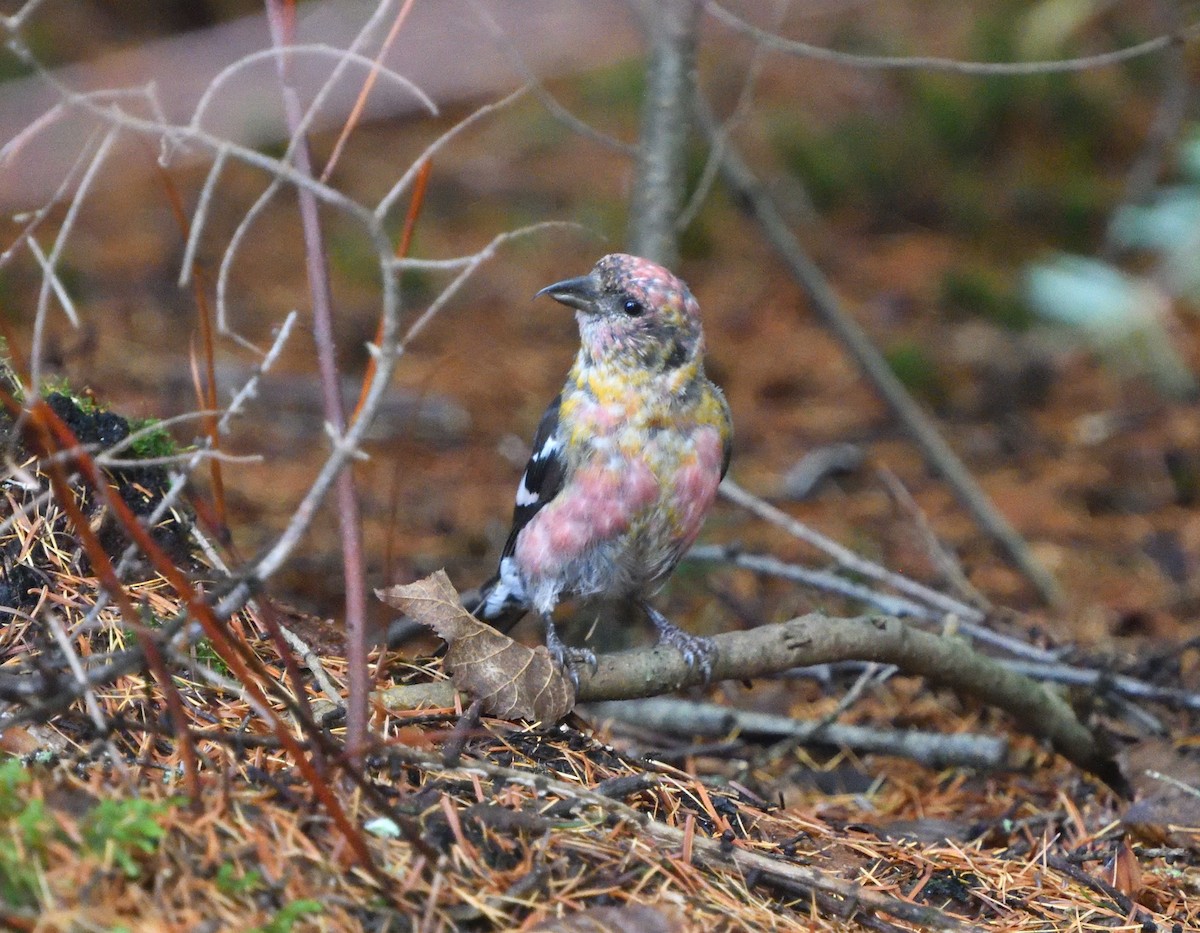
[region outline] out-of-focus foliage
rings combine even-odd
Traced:
[[[1029,266],[1025,276],[1025,295],[1034,311],[1044,319],[1068,327],[1090,342],[1111,362],[1124,370],[1148,376],[1164,394],[1188,397],[1200,390],[1200,385],[1173,344],[1170,326],[1173,307],[1178,300],[1195,310],[1200,299],[1200,161],[1200,130],[1181,147],[1179,162],[1183,183],[1158,189],[1145,205],[1125,205],[1113,216],[1112,242],[1123,250],[1145,254],[1151,262],[1145,272],[1129,272],[1107,261],[1066,254]]]

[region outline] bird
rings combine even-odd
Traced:
[[[717,653],[713,640],[683,632],[648,602],[696,539],[730,463],[733,419],[725,396],[704,372],[705,343],[698,302],[683,281],[655,261],[615,252],[599,259],[588,274],[557,282],[537,292],[575,310],[581,343],[561,391],[548,406],[536,429],[530,458],[516,491],[512,525],[495,574],[463,604],[476,617],[505,633],[530,611],[537,614],[544,625],[546,646],[578,685],[575,663],[597,664],[593,651],[567,648],[556,631],[552,613],[563,598],[639,605],[658,633],[658,641],[679,651],[689,668],[710,679]]]

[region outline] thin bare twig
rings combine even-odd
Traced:
[[[549,90],[537,75],[531,70],[513,42],[486,8],[476,0],[471,1],[476,14],[491,34],[495,43],[537,98],[551,115],[571,130],[623,156],[636,156],[636,147],[602,132],[567,109]]]
[[[365,566],[362,548],[362,513],[352,470],[344,469],[337,476],[335,492],[343,561],[348,678],[347,745],[351,761],[356,763],[366,742],[368,687]],[[339,436],[346,428],[333,329],[333,300],[322,228],[315,198],[303,188],[298,193],[312,311],[325,418],[332,431]],[[285,114],[292,141],[293,156],[297,170],[310,177],[315,175],[298,95],[291,83],[286,59],[278,58],[278,69]],[[286,8],[281,0],[265,0],[273,43],[281,51],[291,44],[295,8]]]
[[[896,474],[885,466],[881,466],[877,471],[893,498],[910,516],[918,531],[928,553],[943,578],[953,590],[957,592],[963,600],[977,607],[985,614],[993,612],[994,608],[982,593],[971,584],[958,559],[938,537],[928,517]]]
[[[546,221],[498,234],[481,250],[469,257],[459,257],[437,268],[460,268],[459,274],[413,322],[400,340],[399,351],[403,352],[436,315],[448,304],[479,266],[493,258],[500,247],[511,240],[553,228],[578,228],[577,224],[564,221]],[[400,258],[390,264],[397,270],[407,268],[431,268],[427,262]]]
[[[1088,71],[1110,66],[1162,51],[1177,43],[1185,43],[1200,35],[1200,23],[1191,24],[1122,49],[1076,58],[1023,62],[989,62],[967,61],[927,56],[878,56],[847,53],[781,37],[743,20],[713,0],[707,0],[706,10],[724,25],[752,38],[770,50],[837,65],[863,69],[898,69],[947,72],[975,76],[1028,76]]]
[[[51,610],[44,613],[45,620],[77,683],[82,692],[86,709],[89,716],[101,735],[106,733],[108,727],[103,713],[96,698],[95,690],[87,681],[87,677],[79,657],[55,612]],[[112,755],[112,759],[119,768],[123,768],[123,763],[118,756]]]
[[[522,87],[498,101],[479,107],[471,114],[457,123],[431,143],[412,163],[410,167],[377,203],[373,210],[373,216],[381,222],[390,212],[395,203],[416,180],[422,170],[422,166],[457,136],[475,123],[513,103],[529,91],[528,87]]]
[[[996,736],[960,733],[950,735],[907,729],[881,729],[828,722],[826,717],[815,721],[798,720],[790,717],[666,697],[591,703],[583,712],[602,718],[614,718],[653,732],[684,736],[718,737],[738,733],[786,739],[780,747],[791,748],[802,745],[832,745],[857,751],[907,758],[933,769],[955,766],[990,769],[1004,767],[1009,743]]]
[[[766,49],[760,44],[756,44],[743,77],[737,100],[730,115],[723,122],[713,138],[705,164],[695,188],[676,220],[677,230],[681,232],[686,229],[699,213],[719,173],[724,150],[736,128],[749,114],[756,85],[766,60]],[[776,28],[781,23],[789,5],[789,0],[776,3],[775,18]]]
[[[370,94],[378,79],[379,74],[385,70],[382,64],[383,59],[391,48],[410,12],[416,0],[405,0],[397,13],[388,32],[372,60],[372,67],[364,81],[358,97],[339,134],[320,177],[320,181],[327,181],[337,165],[351,134],[358,124]],[[369,29],[364,29],[356,40],[365,39]],[[380,17],[388,5],[382,2],[379,6]]]
[[[1103,670],[1091,669],[1054,662],[1044,662],[1016,659],[1006,659],[1001,662],[1010,670],[1035,679],[1089,688],[1103,695],[1109,692],[1128,698],[1160,703],[1174,708],[1200,711],[1200,694],[1176,688],[1160,686],[1132,677]]]
[[[299,44],[282,48],[265,49],[245,55],[219,72],[209,83],[193,111],[189,126],[197,128],[201,125],[208,109],[222,85],[239,71],[261,60],[273,59],[278,63],[282,57],[294,59],[306,56],[333,58],[338,65],[309,108],[310,112],[303,124],[306,130],[319,111],[319,104],[328,96],[330,83],[334,83],[349,64],[357,64],[368,70],[369,74],[381,75],[411,93],[433,116],[439,111],[432,99],[411,80],[351,48],[345,49],[319,44]],[[370,21],[359,34],[359,40],[373,27]],[[376,16],[388,7],[385,2],[376,9]]]
[[[69,191],[74,190],[77,179],[89,164],[99,140],[104,132],[102,128],[97,128],[87,140],[81,145],[79,154],[70,169],[65,173],[59,186],[47,201],[31,213],[27,213],[15,219],[24,224],[21,230],[0,254],[0,268],[6,266],[13,258],[24,244],[27,238],[32,235],[55,207],[59,204]],[[0,167],[3,166],[4,157],[3,150],[0,150]]]
[[[718,489],[723,497],[782,529],[794,537],[805,542],[831,557],[844,569],[880,583],[946,613],[951,613],[969,621],[982,622],[986,615],[979,609],[924,585],[861,556],[744,489],[727,477]]]

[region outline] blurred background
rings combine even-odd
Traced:
[[[727,390],[737,430],[732,478],[864,555],[937,586],[946,585],[917,514],[890,490],[893,473],[978,591],[996,605],[1027,612],[1053,637],[1126,648],[1200,636],[1200,420],[1197,416],[1200,158],[1193,90],[1199,66],[1193,43],[1166,43],[1154,53],[1066,73],[988,76],[931,68],[870,68],[767,50],[711,12],[701,18],[699,82],[741,149],[838,295],[994,502],[1062,586],[1065,604],[1050,612],[933,474],[719,179],[709,188],[708,147],[697,134],[689,154],[688,192],[707,189],[682,237],[678,270],[700,300],[709,337],[708,373]],[[435,155],[410,255],[430,259],[473,253],[505,230],[550,219],[579,225],[506,243],[408,346],[358,475],[371,586],[406,581],[442,566],[464,588],[490,575],[508,529],[513,493],[540,413],[559,387],[578,343],[574,322],[562,308],[530,296],[624,245],[633,160],[569,126],[532,93],[474,123]],[[646,61],[635,14],[623,2],[415,2],[386,60],[433,98],[440,115],[431,118],[408,90],[381,82],[329,178],[340,191],[369,205],[381,197],[443,131],[537,75],[561,106],[609,137],[637,142]],[[190,359],[199,331],[195,293],[177,285],[185,240],[158,167],[159,142],[129,132],[97,173],[58,264],[81,323],[51,309],[43,364],[128,416],[162,417],[197,408]],[[293,307],[303,324],[230,441],[230,450],[264,458],[224,470],[232,536],[240,553],[252,555],[283,526],[328,451],[308,320],[309,299],[294,191],[285,188],[253,223],[231,262],[228,299],[231,327],[261,348]],[[784,5],[728,2],[721,7],[779,35],[859,55],[933,56],[970,61],[1061,60],[1126,48],[1181,28],[1183,4],[1094,0],[942,2],[795,2]],[[36,7],[15,32],[49,74],[77,89],[154,84],[170,121],[185,124],[216,74],[270,41],[259,3],[52,0]],[[96,125],[76,110],[36,123],[57,98],[21,56],[0,52],[0,202],[6,251],[32,212],[51,201]],[[846,609],[832,597],[727,569],[685,564],[669,586],[662,607],[698,632],[778,620],[813,608]],[[334,287],[336,336],[348,405],[355,401],[379,313],[379,271],[369,242],[343,214],[324,213]],[[206,106],[202,127],[278,156],[285,142],[273,62],[264,60],[231,73]],[[305,610],[336,617],[342,598],[335,515],[327,511],[270,592]],[[209,293],[232,235],[270,178],[231,159],[216,184],[197,258]],[[0,312],[26,348],[42,282],[38,259],[23,247],[0,268]],[[811,561],[802,545],[727,504],[717,507],[702,538]],[[375,5],[347,1],[301,3],[298,41],[345,47]],[[364,75],[351,69],[324,111],[312,140],[318,167],[327,161]],[[166,170],[190,212],[212,162],[202,150],[181,145]],[[409,271],[402,279],[407,324],[439,294],[452,275]],[[251,373],[256,357],[230,339],[217,341],[221,396]],[[316,87],[333,63],[316,55],[295,64],[301,86]],[[837,470],[813,472],[808,455],[840,444]],[[53,206],[37,237],[46,249],[68,206]]]

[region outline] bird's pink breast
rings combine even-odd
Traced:
[[[634,517],[659,497],[659,482],[643,458],[627,458],[618,469],[606,462],[588,465],[579,470],[569,488],[539,513],[521,532],[516,543],[515,557],[522,573],[530,577],[553,576],[596,544],[614,538],[628,529]]]
[[[723,451],[722,443],[718,432],[712,428],[706,427],[697,431],[694,437],[696,458],[682,467],[676,475],[672,495],[672,506],[679,520],[679,553],[691,546],[701,530],[707,513],[715,497],[720,480]]]

